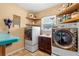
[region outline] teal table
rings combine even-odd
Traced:
[[[18,37],[13,36],[9,34],[3,33],[0,32],[0,56],[4,56],[5,54],[5,48],[7,44],[10,44],[18,41],[20,38]]]

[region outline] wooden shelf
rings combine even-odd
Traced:
[[[73,12],[78,9],[79,9],[79,3],[75,3],[70,6],[66,8],[61,12],[58,14],[57,15],[57,16],[61,16],[67,14],[69,14]]]
[[[39,26],[41,25],[33,24],[25,24],[28,26]]]
[[[41,20],[37,18],[33,18],[25,17],[30,20],[36,20],[34,21],[39,20]]]
[[[79,21],[79,17],[77,18],[75,18],[69,19],[63,22],[63,23],[67,23],[78,22]]]

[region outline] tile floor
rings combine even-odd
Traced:
[[[9,56],[50,56],[50,55],[44,52],[37,50],[37,51],[33,53],[28,51],[24,49],[22,50],[17,52]]]

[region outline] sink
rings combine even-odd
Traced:
[[[16,42],[21,38],[13,36],[10,34],[4,33],[0,33],[0,46],[3,45],[12,44],[10,43]]]

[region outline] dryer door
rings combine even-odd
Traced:
[[[32,28],[26,28],[24,33],[25,35],[25,39],[30,40],[32,40]]]
[[[67,49],[72,47],[74,43],[74,40],[73,35],[70,31],[63,29],[59,29],[61,30],[57,30],[54,34],[54,41],[56,45],[62,48],[63,48]]]

